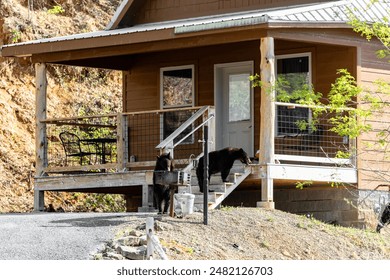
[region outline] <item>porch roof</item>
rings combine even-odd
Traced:
[[[251,11],[170,21],[135,25],[131,27],[111,30],[107,30],[50,38],[41,39],[27,42],[5,45],[1,47],[0,52],[1,56],[7,57],[18,56],[30,56],[34,54],[50,53],[61,51],[66,51],[90,48],[91,46],[98,47],[103,47],[139,43],[143,40],[148,42],[166,39],[171,39],[181,34],[186,33],[254,26],[273,28],[273,23],[275,27],[280,27],[280,24],[287,24],[291,27],[315,27],[319,28],[328,27],[342,27],[347,28],[348,15],[352,11],[360,20],[371,22],[376,22],[381,20],[388,15],[390,8],[390,2],[386,1],[372,4],[369,11],[362,12],[371,0],[344,0],[342,1],[334,1],[327,3],[285,7],[276,9],[256,10]],[[168,31],[157,37],[155,33],[162,31]],[[143,39],[133,37],[141,34],[145,36]],[[150,32],[152,36],[147,36]],[[99,40],[98,44],[95,40]]]

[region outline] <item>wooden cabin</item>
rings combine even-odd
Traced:
[[[126,195],[129,211],[146,211],[151,207],[150,176],[157,154],[165,149],[171,151],[179,169],[193,174],[193,166],[203,153],[204,128],[210,132],[209,150],[214,150],[229,146],[243,148],[254,160],[252,165],[245,167],[237,165],[232,172],[231,184],[223,184],[214,177],[210,185],[219,185],[209,209],[222,204],[241,206],[275,208],[299,214],[311,214],[316,218],[345,225],[364,225],[375,219],[375,209],[389,199],[389,176],[374,176],[389,170],[390,162],[380,153],[355,153],[348,159],[336,159],[337,150],[355,151],[365,149],[361,142],[373,136],[368,134],[360,139],[350,139],[333,134],[327,117],[322,118],[317,129],[298,129],[296,123],[302,120],[311,121],[311,108],[296,104],[277,102],[272,86],[278,76],[291,77],[303,84],[313,85],[315,90],[326,94],[337,77],[336,70],[346,68],[362,86],[371,86],[376,78],[390,81],[390,64],[376,57],[374,52],[382,46],[375,39],[369,42],[353,31],[347,23],[349,11],[364,10],[369,0],[341,1],[281,0],[277,1],[211,0],[196,1],[188,0],[124,0],[105,30],[2,46],[1,53],[3,57],[30,57],[36,68],[36,153],[35,210],[44,210],[44,190],[121,193]],[[123,112],[113,112],[109,115],[51,119],[46,116],[47,85],[46,68],[47,64],[56,64],[120,70],[123,74]],[[69,129],[79,136],[87,134],[90,127],[104,131],[112,139],[95,141],[89,162],[72,162],[70,156],[67,162],[59,149],[53,149],[55,142],[60,143],[59,133]],[[380,1],[372,6],[363,19],[376,22],[389,14],[390,3]],[[258,73],[265,87],[253,89],[248,77]],[[297,182],[311,182],[310,186],[297,190]],[[390,121],[389,116],[381,116],[382,122],[373,125],[382,125]],[[197,179],[191,178],[192,191],[196,192]]]

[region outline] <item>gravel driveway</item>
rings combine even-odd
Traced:
[[[92,254],[96,252],[104,243],[112,239],[119,228],[127,222],[127,217],[132,214],[126,213],[31,213],[27,214],[0,214],[0,260],[84,260],[91,259]]]

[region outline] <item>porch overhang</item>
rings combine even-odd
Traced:
[[[181,48],[195,46],[204,46],[214,44],[259,39],[266,34],[266,30],[280,28],[281,24],[271,23],[259,21],[255,24],[242,26],[238,25],[227,26],[223,28],[203,30],[196,32],[186,32],[187,27],[181,27],[178,29],[172,25],[165,28],[151,29],[141,29],[127,28],[119,30],[109,31],[101,31],[70,36],[66,36],[7,45],[2,45],[0,53],[2,57],[33,57],[34,62],[54,62],[96,57],[106,57],[146,52],[159,51],[174,47],[172,44],[166,47],[167,42],[175,40],[176,48]],[[287,25],[289,29],[300,28],[322,29],[327,28],[338,28],[342,27],[350,29],[346,24],[329,24],[325,25],[319,23],[305,24],[297,22],[288,25],[282,24],[284,29]],[[226,36],[226,34],[232,34],[233,36]],[[196,38],[195,42],[190,42]],[[183,40],[183,44],[179,43]]]
[[[285,8],[256,10],[200,17],[134,25],[129,27],[114,29],[131,6],[137,7],[140,1],[124,1],[111,21],[106,30],[38,40],[1,46],[0,53],[2,57],[27,57],[40,54],[63,53],[62,61],[72,60],[71,52],[76,51],[127,45],[135,45],[140,43],[157,42],[167,40],[194,37],[219,33],[225,33],[255,29],[292,28],[312,28],[316,29],[331,28],[350,28],[347,24],[351,13],[365,21],[374,22],[383,20],[387,15],[388,3],[375,2],[369,6],[370,10],[366,12],[364,16],[358,11],[367,9],[368,0],[360,0],[356,1],[339,1],[327,3],[283,7]],[[202,44],[200,39],[197,44]],[[39,62],[49,62],[47,61],[35,61]]]
[[[346,1],[340,1],[322,4],[313,4],[300,6],[239,12],[235,13],[176,20],[161,22],[141,24],[118,29],[108,29],[100,31],[37,40],[1,46],[1,53],[2,57],[27,57],[54,53],[58,56],[55,61],[65,61],[79,59],[78,56],[73,56],[72,52],[89,50],[89,58],[96,57],[90,49],[106,48],[153,43],[168,41],[174,39],[179,40],[197,37],[196,45],[207,44],[207,40],[200,39],[200,37],[234,32],[236,36],[231,36],[229,40],[234,40],[237,35],[239,40],[243,40],[242,36],[236,34],[244,31],[257,30],[268,30],[278,28],[300,29],[305,28],[317,29],[332,28],[350,28],[347,24],[349,11],[358,6],[361,8],[365,0],[352,2]],[[370,7],[376,11],[370,14],[369,21],[378,20],[385,10],[385,4],[376,3]],[[99,56],[107,56],[122,55],[114,50],[110,51],[100,51]],[[35,62],[50,62],[38,57]],[[147,52],[148,48],[139,48],[139,53],[143,50]],[[264,37],[264,34],[257,34],[257,38]]]

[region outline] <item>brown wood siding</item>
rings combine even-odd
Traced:
[[[125,110],[129,112],[160,109],[159,77],[160,67],[176,66],[194,64],[195,68],[196,89],[195,106],[214,105],[214,64],[253,60],[255,64],[254,72],[259,72],[259,40],[207,47],[195,48],[133,56],[130,69],[125,76],[126,85]],[[275,46],[276,55],[292,53],[312,52],[313,83],[316,90],[326,94],[337,77],[336,73],[337,69],[346,68],[355,74],[356,62],[356,53],[355,48],[340,46],[328,46],[277,40]],[[260,90],[255,88],[254,97],[254,121],[255,125],[254,146],[255,151],[259,148],[260,120]]]
[[[312,57],[312,81],[315,91],[321,92],[325,98],[330,89],[331,84],[335,82],[337,69],[347,68],[354,76],[356,72],[356,52],[355,48],[340,46],[336,46],[295,42],[282,40],[277,40],[275,48],[276,55],[292,54],[297,53],[305,53],[310,52]],[[327,131],[326,132],[320,141],[324,141],[321,151],[312,150],[302,151],[288,151],[294,155],[311,156],[324,156],[322,150],[330,157],[334,157],[337,149],[332,144],[328,145],[324,142],[342,143],[342,138],[334,133]],[[286,147],[297,147],[303,143],[304,143],[304,139],[297,137],[293,138],[275,138],[275,152],[281,154],[279,153],[287,152]],[[325,127],[329,125],[327,122],[324,122]]]
[[[324,2],[329,2],[324,0],[202,0],[198,1],[190,0],[146,0],[136,16],[135,23],[146,23],[195,17],[243,11],[249,10],[288,6],[302,4]]]
[[[210,105],[214,105],[214,65],[216,64],[246,61],[254,61],[255,72],[259,72],[259,60],[260,54],[259,47],[260,41],[249,41],[245,42],[208,47],[186,49],[178,51],[171,51],[160,53],[154,53],[135,56],[132,61],[131,68],[126,72],[125,76],[126,91],[124,101],[124,111],[131,112],[149,110],[160,109],[160,87],[159,82],[160,68],[165,67],[187,65],[195,65],[195,106]],[[259,130],[259,113],[260,95],[258,89],[254,90],[255,113],[255,133],[254,137],[255,147],[255,152],[258,148]]]
[[[374,131],[364,134],[359,141],[360,154],[359,161],[359,189],[384,190],[389,190],[390,186],[390,176],[388,175],[390,171],[390,158],[382,150],[375,146],[377,139],[376,133],[382,129],[387,129],[390,125],[390,112],[385,113],[378,113],[373,115],[368,122],[372,127]],[[382,46],[379,44],[371,44],[364,42],[361,46],[361,60],[360,83],[362,87],[371,90],[376,90],[375,81],[380,80],[390,82],[390,64],[385,60],[377,59],[375,52]],[[381,98],[386,101],[390,102],[390,97],[381,95]]]

